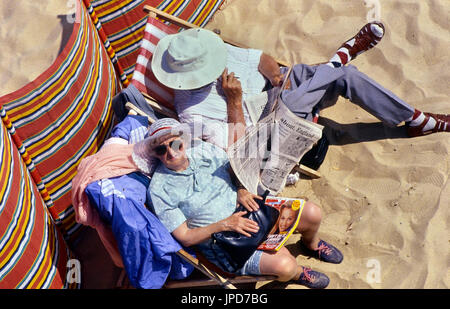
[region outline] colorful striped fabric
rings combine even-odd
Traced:
[[[129,81],[131,80],[138,55],[141,42],[147,20],[147,16],[143,9],[145,5],[150,5],[166,12],[172,15],[188,21],[198,26],[204,26],[221,6],[224,0],[92,0],[90,3],[98,19],[97,28],[102,28],[107,37],[109,46],[114,50],[121,68]]]
[[[62,288],[77,287],[80,282],[69,283],[66,279],[67,266],[70,255],[62,236],[53,223],[46,206],[38,191],[23,159],[17,148],[15,143],[11,136],[15,134],[10,122],[7,127],[8,120],[4,109],[0,108],[1,121],[0,122],[0,160],[1,164],[0,171],[0,289],[5,288]]]
[[[15,138],[16,146],[24,149],[29,156],[27,165],[32,168],[33,177],[41,192],[47,192],[49,197],[45,202],[55,222],[66,237],[70,237],[81,227],[75,222],[73,209],[71,205],[71,181],[82,158],[97,151],[112,127],[111,101],[117,90],[118,84],[113,66],[84,7],[80,4],[72,34],[66,46],[52,66],[31,83],[15,92],[0,98],[0,106],[3,106],[17,136]]]
[[[131,82],[138,90],[147,94],[148,94],[155,99],[161,104],[174,110],[173,101],[173,97],[174,93],[173,90],[165,86],[158,81],[151,70],[151,60],[156,46],[160,39],[169,34],[176,33],[176,30],[149,16],[147,22],[139,54],[137,60],[134,73]]]

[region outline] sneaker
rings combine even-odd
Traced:
[[[298,280],[294,280],[295,283],[306,286],[306,287],[314,289],[323,289],[327,287],[329,283],[329,278],[325,274],[312,270],[311,268],[303,267],[303,271],[300,275]]]
[[[300,241],[300,245],[302,249],[303,250],[309,255],[318,259],[325,262],[337,264],[341,263],[343,259],[343,255],[337,248],[330,244],[322,240],[320,240],[318,244],[318,248],[314,250],[312,250],[305,246],[302,241]]]
[[[416,137],[438,132],[450,132],[450,115],[437,114],[429,113],[425,112],[425,118],[421,125],[415,126],[408,126],[407,131],[409,137]],[[429,121],[432,117],[436,122],[433,129],[428,130],[424,130],[424,128]]]
[[[372,48],[379,43],[379,41],[383,38],[385,31],[384,25],[380,22],[371,22],[362,27],[356,35],[341,46],[341,48],[346,48],[350,57],[347,62],[356,58],[360,54]]]

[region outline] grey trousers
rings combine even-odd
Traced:
[[[382,121],[389,125],[394,126],[411,117],[414,113],[414,108],[383,87],[353,66],[352,65],[344,66],[340,68],[333,68],[324,64],[316,66],[311,66],[303,64],[294,65],[290,78],[291,84],[291,90],[284,90],[281,97],[285,105],[293,112],[300,117],[312,120],[312,113],[336,103],[339,95],[358,105]]]

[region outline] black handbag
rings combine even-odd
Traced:
[[[270,191],[266,191],[262,196],[263,200],[255,200],[259,205],[259,209],[256,211],[248,212],[244,217],[252,220],[258,223],[259,229],[257,233],[252,233],[250,237],[244,235],[233,231],[220,232],[212,234],[212,238],[215,245],[219,246],[219,247],[227,257],[228,262],[232,265],[235,271],[240,269],[255,251],[260,244],[264,241],[277,220],[279,215],[279,211],[272,207],[265,205],[265,200]],[[246,211],[246,210],[243,206],[239,206],[235,212]]]

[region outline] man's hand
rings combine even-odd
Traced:
[[[284,80],[284,75],[280,73],[272,77],[271,81],[270,79],[271,84],[275,87],[281,87]],[[290,89],[291,83],[289,79],[288,79],[285,85],[283,90]]]
[[[238,203],[245,207],[248,211],[255,211],[259,209],[258,203],[253,199],[257,199],[262,200],[262,197],[251,193],[244,188],[239,188],[237,194],[237,199]]]
[[[280,74],[275,74],[275,75],[271,77],[270,81],[272,85],[272,86],[277,87],[281,87],[284,78],[283,74],[279,73]]]
[[[223,71],[222,76],[222,88],[227,99],[227,103],[229,107],[231,105],[229,104],[234,104],[238,106],[241,106],[242,102],[242,89],[241,84],[237,77],[235,76],[234,72],[228,74],[228,70],[227,68]]]
[[[239,138],[245,134],[245,121],[244,114],[242,106],[242,93],[243,93],[240,81],[235,76],[233,72],[229,74],[227,67],[223,72],[221,77],[222,81],[222,87],[224,94],[226,98],[227,107],[228,137],[228,146],[229,146],[236,142]]]
[[[281,87],[284,79],[284,75],[280,73],[280,68],[278,64],[274,58],[264,53],[261,55],[260,62],[258,68],[259,72],[268,79],[271,83],[273,87]],[[290,87],[290,81],[288,81],[286,86],[285,89],[289,89]]]

